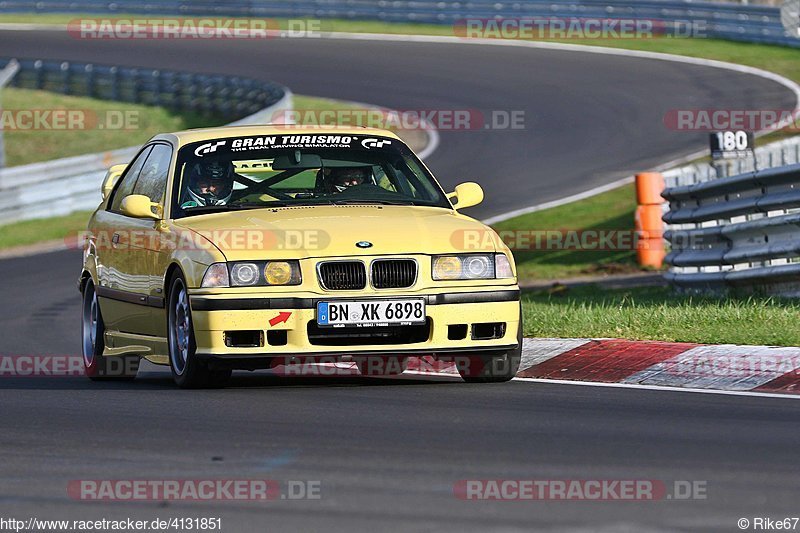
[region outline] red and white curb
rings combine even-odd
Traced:
[[[641,386],[649,388],[681,388],[687,390],[710,390],[740,392],[785,393],[800,394],[800,348],[732,345],[703,345],[688,343],[610,339],[569,339],[525,338],[523,346],[522,364],[516,378],[542,380],[570,381]],[[457,371],[452,363],[437,363],[424,358],[411,362],[408,373],[456,375]]]

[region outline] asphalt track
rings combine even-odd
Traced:
[[[364,102],[404,110],[475,110],[487,116],[493,111],[524,113],[524,129],[441,131],[441,145],[427,161],[438,179],[448,188],[467,180],[476,180],[485,187],[489,201],[470,213],[483,218],[579,193],[703,148],[709,142],[707,133],[676,132],[665,127],[663,117],[671,109],[795,109],[795,95],[785,87],[759,77],[713,68],[656,60],[515,47],[409,42],[359,41],[336,39],[294,39],[199,41],[129,40],[80,40],[60,31],[0,31],[0,56],[81,60],[102,63],[253,76],[283,83],[296,93]]]
[[[83,519],[136,517],[146,519],[191,516],[223,517],[224,531],[315,530],[417,530],[736,531],[738,518],[797,516],[800,403],[796,400],[586,387],[520,382],[498,385],[468,385],[449,379],[282,379],[259,374],[238,374],[230,388],[219,391],[181,391],[174,388],[167,374],[150,366],[131,384],[95,384],[79,377],[2,378],[0,384],[0,517]],[[445,185],[480,175],[489,197],[481,216],[570,194],[703,146],[706,137],[667,132],[660,123],[664,110],[679,107],[793,108],[790,93],[774,83],[734,73],[661,62],[547,51],[389,43],[314,41],[227,42],[214,48],[200,43],[84,43],[54,34],[0,33],[1,55],[69,58],[253,75],[280,81],[299,93],[351,99],[402,108],[526,109],[531,118],[526,131],[442,133],[442,143],[429,162]],[[0,276],[4,283],[0,320],[3,354],[78,354],[79,306],[76,285],[81,253],[70,251],[1,261]],[[71,479],[266,479],[321,481],[321,500],[267,502],[88,503],[69,499],[65,488]],[[705,482],[706,500],[642,502],[480,502],[455,499],[452,486],[461,479],[622,479],[685,480]]]

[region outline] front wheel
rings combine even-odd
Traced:
[[[168,344],[171,373],[176,384],[182,388],[215,388],[224,387],[231,375],[231,369],[219,370],[212,370],[202,361],[196,357],[196,344],[193,330],[191,312],[186,284],[180,274],[176,274],[171,281],[168,302]]]
[[[131,380],[135,378],[138,371],[140,359],[138,355],[115,356],[103,356],[105,328],[93,280],[88,279],[83,291],[82,314],[82,350],[85,373],[93,381],[112,380]]]

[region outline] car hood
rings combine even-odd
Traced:
[[[494,231],[476,220],[447,209],[409,206],[382,206],[344,205],[334,206],[292,207],[223,212],[184,218],[175,222],[177,226],[197,232],[213,243],[230,261],[243,260],[369,255],[402,254],[434,254],[460,252],[497,251],[499,238]]]

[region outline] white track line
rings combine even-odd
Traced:
[[[504,46],[554,50],[619,56],[675,62],[728,70],[768,79],[786,87],[794,93],[796,101],[794,112],[800,111],[800,85],[781,75],[758,68],[715,60],[664,53],[564,43],[536,41],[461,38],[453,36],[335,32],[328,32],[314,38],[371,41],[436,43],[462,45]],[[628,176],[606,185],[593,188],[565,198],[510,211],[490,217],[482,222],[489,224],[499,222],[519,215],[533,212],[593,196],[631,182],[634,176]],[[66,25],[50,24],[0,23],[0,30],[27,31],[66,31]],[[707,151],[702,150],[668,162],[651,169],[642,169],[660,171],[705,155]],[[792,119],[785,119],[772,128],[755,132],[759,136],[789,124]],[[434,137],[431,141],[432,147],[424,156],[429,156],[439,143],[438,133],[434,133]]]
[[[732,396],[742,396],[785,399],[796,400],[800,399],[800,394],[784,393],[774,393],[754,391],[731,391],[712,389],[703,389],[684,387],[677,387],[621,383],[594,382],[537,378],[515,377],[511,381],[561,385],[631,389],[669,392],[692,393]],[[459,375],[406,370],[402,375],[409,375],[456,381],[462,381]]]
[[[601,54],[667,61],[724,69],[768,79],[786,87],[794,93],[796,101],[795,111],[800,110],[800,85],[779,74],[752,67],[714,60],[662,53],[573,44],[529,41],[482,39],[463,39],[456,37],[416,35],[356,33],[337,32],[324,35],[323,38],[399,42],[416,42],[473,45],[507,46]],[[798,399],[800,395],[738,391],[668,387],[651,385],[589,382],[531,378],[513,378],[517,381],[522,381],[603,387],[628,388],[726,395]],[[488,218],[484,222],[488,224],[499,222],[506,219],[587,198],[632,182],[633,176],[628,177],[561,199],[514,210]],[[0,30],[31,31],[64,31],[66,26],[61,25],[27,24],[0,24]],[[659,165],[654,170],[663,170],[705,155],[705,149]],[[429,132],[429,144],[419,155],[423,159],[433,153],[439,143],[439,136],[434,127]],[[755,135],[761,135],[789,124],[792,120],[786,119],[771,129],[758,131]],[[428,375],[432,373],[410,371],[411,374]]]
[[[584,199],[592,197],[600,194],[634,182],[635,176],[631,175],[607,184],[595,187],[582,192],[559,199],[531,206],[510,211],[484,219],[482,222],[488,225],[494,224],[518,216],[560,206]],[[708,155],[708,150],[704,149],[669,161],[652,168],[648,171],[662,172]]]
[[[770,398],[780,398],[796,400],[800,398],[800,394],[782,393],[773,393],[749,391],[730,391],[710,389],[703,389],[636,384],[620,383],[591,382],[535,378],[514,377],[512,381],[519,381],[539,383],[547,383],[563,385],[569,385],[599,387],[622,388],[675,392],[698,393],[720,395],[761,397]]]
[[[436,150],[440,143],[440,135],[434,125],[428,120],[424,118],[420,118],[421,129],[426,133],[427,138],[427,142],[426,146],[416,153],[419,158],[423,160],[430,156]],[[333,105],[337,103],[363,108],[373,109],[389,113],[399,113],[399,111],[380,105],[354,101],[334,99],[326,97],[309,96],[316,99],[328,101]]]
[[[723,69],[765,78],[784,86],[794,93],[796,102],[794,112],[800,111],[800,85],[781,75],[758,68],[721,61],[663,53],[574,44],[530,41],[483,39],[466,39],[455,37],[439,36],[342,33],[329,33],[325,38],[336,39],[368,40],[399,42],[418,42],[473,45],[506,46],[600,54],[667,61]],[[482,222],[492,224],[517,216],[565,204],[590,197],[626,184],[633,182],[634,176],[628,176],[611,183],[593,188],[565,198],[514,210],[487,218]],[[701,150],[667,162],[649,170],[662,171],[706,155],[707,150]],[[757,137],[790,124],[791,119],[785,119],[772,128],[756,132]]]

